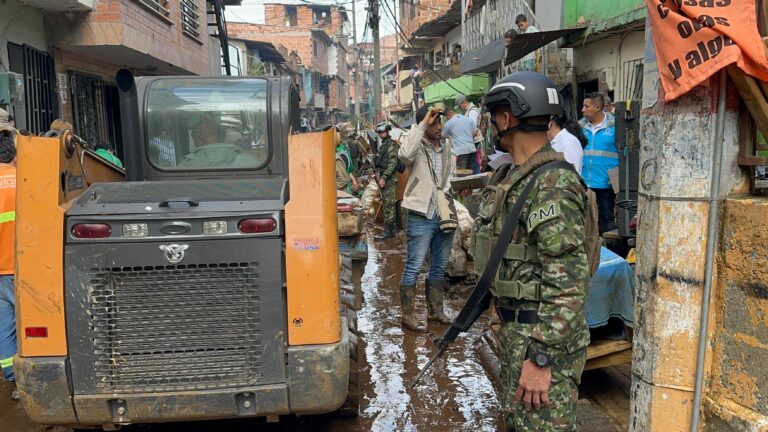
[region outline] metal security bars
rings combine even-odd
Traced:
[[[199,6],[197,5],[195,0],[181,0],[180,4],[181,16],[182,30],[185,34],[199,40],[200,34],[200,19]]]
[[[170,0],[133,0],[140,4],[152,11],[167,19],[170,17],[170,6],[169,8]]]

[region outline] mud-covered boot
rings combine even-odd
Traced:
[[[386,224],[382,235],[376,236],[375,235],[374,240],[379,241],[388,240],[386,239],[394,238],[396,234],[395,228],[395,224]]]
[[[402,313],[401,324],[403,328],[416,332],[424,332],[423,328],[419,327],[418,322],[415,317],[415,285],[403,286],[402,284],[400,287],[401,313]]]
[[[428,321],[436,322],[442,324],[451,324],[452,322],[444,313],[444,309],[443,305],[444,299],[445,281],[441,280],[427,280],[425,284],[425,294],[427,299],[428,311]]]

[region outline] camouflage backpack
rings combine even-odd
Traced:
[[[582,183],[585,188],[587,196],[587,207],[585,217],[585,235],[587,252],[588,264],[590,271],[590,275],[594,276],[599,269],[602,240],[599,231],[599,221],[597,199],[595,192],[588,188],[584,183],[582,178]]]

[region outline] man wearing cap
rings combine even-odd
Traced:
[[[495,171],[478,210],[472,246],[476,274],[481,275],[491,258],[491,252],[513,208],[523,199],[521,210],[513,222],[512,241],[506,246],[498,269],[492,269],[495,277],[489,288],[495,300],[496,310],[502,322],[500,334],[502,392],[500,399],[507,431],[575,431],[578,385],[585,364],[589,335],[583,308],[590,276],[587,255],[585,221],[588,204],[586,188],[579,176],[551,146],[547,137],[548,121],[562,112],[560,97],[551,80],[536,72],[522,71],[507,76],[492,87],[484,101],[490,114],[497,149],[509,153],[516,166],[504,164]],[[536,171],[553,162],[546,170]]]
[[[455,100],[455,104],[457,109],[474,122],[473,141],[476,151],[476,160],[473,167],[473,174],[479,173],[480,165],[480,160],[482,160],[482,149],[480,148],[484,137],[480,131],[481,117],[480,109],[467,99],[466,95],[458,95]]]
[[[402,206],[407,212],[407,257],[400,283],[400,296],[402,311],[401,325],[406,329],[416,332],[424,331],[415,316],[415,297],[417,281],[425,260],[429,256],[429,270],[425,284],[425,294],[427,302],[428,321],[446,324],[451,322],[444,312],[445,273],[455,232],[445,232],[440,229],[440,218],[438,210],[438,190],[452,194],[450,180],[454,171],[454,159],[450,148],[451,144],[442,138],[443,126],[439,119],[441,112],[431,107],[423,106],[415,113],[416,124],[412,126],[403,144],[398,151],[398,157],[405,165],[408,175]]]

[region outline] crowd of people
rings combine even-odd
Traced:
[[[508,430],[541,430],[575,424],[577,385],[584,366],[589,335],[582,305],[591,275],[587,254],[588,189],[594,192],[599,207],[599,233],[615,229],[614,200],[610,171],[618,166],[613,109],[606,94],[590,93],[583,100],[580,122],[566,114],[552,80],[536,72],[518,71],[497,82],[483,99],[482,109],[461,94],[451,107],[423,106],[416,112],[414,126],[395,143],[389,135],[390,125],[384,122],[375,128],[379,136],[382,164],[377,164],[384,208],[385,230],[376,240],[387,240],[393,236],[395,199],[391,187],[397,161],[403,163],[408,180],[400,203],[405,218],[406,262],[400,280],[401,326],[408,331],[422,332],[426,329],[416,316],[414,306],[420,272],[428,259],[424,289],[429,321],[444,324],[452,323],[443,308],[446,279],[445,272],[454,232],[445,228],[446,217],[441,210],[442,202],[469,196],[473,190],[453,190],[451,180],[458,176],[487,172],[490,188],[473,191],[481,197],[474,221],[471,252],[477,277],[493,262],[493,247],[506,223],[517,224],[512,242],[495,270],[492,284],[493,304],[501,320],[502,405]],[[506,219],[518,200],[522,200],[522,217],[511,222]],[[550,168],[552,163],[563,160],[573,168]],[[494,166],[490,161],[502,155],[508,163]],[[488,135],[492,144],[486,155],[482,143]],[[517,25],[522,33],[531,29],[524,20]]]

